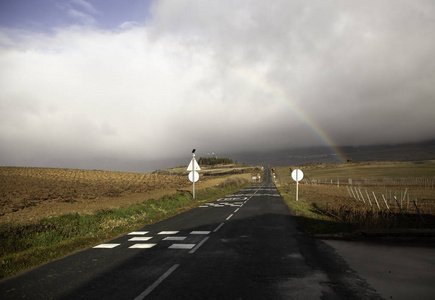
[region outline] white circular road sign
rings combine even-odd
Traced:
[[[197,182],[199,179],[199,173],[195,171],[191,171],[188,176],[189,180],[192,182]]]
[[[300,169],[296,169],[292,171],[291,175],[293,180],[297,181],[298,182],[303,179],[304,174],[303,173]]]

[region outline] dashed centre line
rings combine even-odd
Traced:
[[[238,196],[234,194],[232,198],[227,199],[223,198],[217,201],[227,201],[224,203],[218,203],[220,204],[210,203],[199,207],[214,207],[237,206],[233,214],[231,214],[225,219],[227,220],[231,219],[240,209],[245,203],[255,196],[259,196],[260,195],[255,193],[266,187],[258,186],[249,190],[256,190],[251,194]],[[175,264],[161,276],[151,285],[147,289],[133,300],[143,300],[148,295],[180,266],[179,264]],[[190,250],[189,253],[193,253],[207,241],[210,238],[208,236],[203,239],[197,245],[193,244],[172,244],[168,249],[186,249]],[[186,239],[186,236],[169,236],[163,239],[165,241],[182,241]],[[211,231],[191,231],[189,235],[208,235]],[[157,234],[160,235],[175,235],[180,231],[162,231]],[[147,247],[152,247],[156,244],[136,244],[130,247],[144,248]],[[223,222],[218,225],[213,231],[215,234],[225,223]],[[129,233],[132,235],[138,235],[142,234],[144,235],[149,232],[144,233],[140,232]],[[238,198],[238,202],[233,201],[229,203],[233,199],[241,196],[246,196],[242,199]],[[128,241],[140,240],[140,237],[131,239]],[[149,238],[144,236],[142,240],[146,240]],[[267,196],[274,196],[277,194],[270,194]],[[115,247],[120,244],[111,244]],[[110,243],[105,245],[111,245]]]
[[[213,231],[213,232],[217,232],[224,224],[225,223],[222,223],[216,227]]]
[[[175,264],[160,277],[151,285],[143,292],[138,296],[133,300],[142,300],[149,294],[162,282],[176,269],[180,266],[179,264]]]
[[[192,254],[193,253],[206,242],[209,238],[210,237],[205,237],[197,246],[190,251],[189,250],[189,254]]]
[[[258,192],[265,189],[260,187],[252,189],[254,193],[244,194],[232,195],[219,199],[217,203],[208,203],[205,205],[199,207],[237,207],[232,214],[227,217],[226,221],[230,220],[240,209],[245,204],[252,198],[252,197],[262,195]],[[210,237],[206,237],[197,244],[191,243],[181,244],[183,243],[175,243],[168,247],[170,249],[183,249],[192,250],[188,253],[193,253]],[[159,235],[168,235],[164,238],[160,241],[183,241],[187,239],[187,236],[176,236],[180,231],[169,230],[167,231],[161,231],[156,234]],[[140,242],[152,240],[153,236],[144,236],[150,232],[148,231],[134,231],[127,234],[134,237],[127,240],[130,242]],[[148,249],[158,245],[155,243],[137,243],[130,246],[129,248]],[[106,243],[93,247],[94,248],[111,249],[120,246],[120,243]],[[210,234],[210,231],[193,230],[188,235],[206,235]],[[225,223],[220,223],[213,231],[215,234]],[[271,196],[275,194],[268,194]]]

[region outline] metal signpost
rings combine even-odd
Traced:
[[[193,149],[192,154],[192,160],[191,160],[189,165],[188,166],[187,171],[191,171],[188,176],[189,180],[193,183],[193,199],[195,199],[195,182],[199,180],[199,173],[195,171],[197,171],[201,170],[195,158],[195,149]]]
[[[299,181],[303,179],[303,173],[300,169],[296,169],[292,171],[291,175],[294,181],[295,179],[296,183],[296,201],[298,201],[298,185]]]

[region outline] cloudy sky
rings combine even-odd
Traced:
[[[0,165],[136,170],[147,162],[173,163],[175,158],[190,158],[191,148],[197,148],[198,156],[206,156],[207,152],[228,153],[325,145],[360,145],[409,142],[435,138],[435,2],[412,0],[371,1],[209,0],[0,0]]]

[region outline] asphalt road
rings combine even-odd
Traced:
[[[380,299],[379,295],[342,260],[331,247],[298,231],[289,211],[266,170],[264,182],[166,220],[137,230],[119,238],[39,267],[9,279],[0,282],[0,299],[192,299]]]

